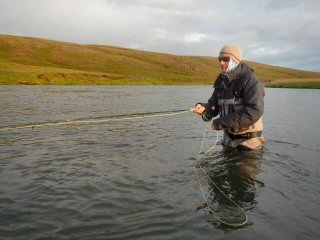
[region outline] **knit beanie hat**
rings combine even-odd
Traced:
[[[231,57],[238,65],[242,59],[242,51],[238,45],[232,44],[227,44],[229,45],[225,45],[221,50],[219,55],[219,59],[221,57]]]

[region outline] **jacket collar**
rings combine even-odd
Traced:
[[[227,78],[229,82],[229,83],[238,78],[245,73],[249,71],[253,71],[246,63],[242,62],[240,62],[240,63],[234,70],[222,75],[225,75]]]

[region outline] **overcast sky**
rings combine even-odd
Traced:
[[[0,0],[0,34],[5,34],[38,37],[85,44],[97,44],[110,45],[172,54],[202,56],[217,56],[222,46],[228,43],[238,43],[243,50],[244,59],[268,64],[320,72],[320,0],[204,0]]]

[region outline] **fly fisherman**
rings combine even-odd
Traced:
[[[248,65],[242,61],[242,51],[238,45],[229,44],[223,47],[220,52],[219,56],[219,60],[221,71],[214,84],[214,91],[207,103],[197,103],[195,107],[191,111],[200,115],[204,121],[209,121],[219,114],[220,116],[214,119],[212,123],[213,130],[224,130],[224,138],[222,144],[229,147],[242,147],[248,149],[260,149],[264,143],[264,139],[262,135],[263,124],[262,123],[262,117],[264,110],[264,87]]]

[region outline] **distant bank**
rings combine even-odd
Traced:
[[[219,72],[218,58],[212,57],[181,56],[130,49],[99,45],[84,45],[36,38],[5,35],[0,35],[0,85],[14,85],[18,84],[35,85],[199,85],[212,84]],[[274,66],[252,62],[248,62],[263,83],[267,87],[314,88],[320,88],[320,73],[304,71]]]

